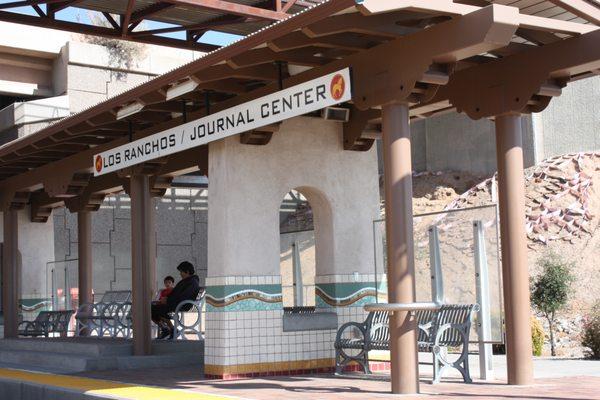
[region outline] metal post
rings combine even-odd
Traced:
[[[299,307],[304,305],[303,296],[302,268],[301,267],[299,245],[298,241],[294,241],[292,244],[292,260],[294,279],[294,286],[295,306]]]
[[[4,338],[14,338],[18,337],[18,307],[20,282],[20,273],[18,263],[18,214],[16,210],[9,210],[4,212],[3,219],[3,227],[4,237],[2,257],[2,303],[4,323]]]
[[[149,177],[144,175],[132,175],[130,179],[131,214],[132,282],[132,318],[134,355],[151,355],[151,313],[150,309],[155,279],[156,259],[155,254],[156,250],[155,225],[155,212],[149,186]]]
[[[391,104],[383,107],[382,114],[383,129],[384,183],[386,211],[386,227],[388,271],[388,295],[389,303],[415,303],[415,280],[412,209],[412,180],[411,147],[408,104]],[[418,357],[416,343],[416,319],[409,311],[396,311],[390,317],[390,350],[392,394],[410,394],[419,392],[418,369]]]
[[[496,142],[499,188],[499,201],[501,228],[502,269],[505,312],[508,384],[527,385],[533,382],[532,348],[530,318],[529,278],[526,249],[525,218],[525,197],[521,123],[519,114],[507,114],[496,117]]]
[[[443,304],[445,299],[443,283],[443,276],[441,264],[441,255],[439,245],[439,235],[437,226],[431,226],[429,229],[429,239],[430,261],[431,285],[431,297],[433,302],[439,304]]]
[[[480,379],[489,380],[493,380],[493,356],[491,340],[490,302],[489,291],[489,280],[487,256],[486,252],[485,243],[484,229],[482,221],[474,221],[473,225],[474,241],[474,251],[476,274],[476,284],[477,302],[480,307],[478,314],[478,323],[477,328],[478,332],[479,350]]]

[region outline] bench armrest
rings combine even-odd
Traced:
[[[46,336],[48,335],[48,331],[49,323],[43,323],[39,321],[22,321],[18,326],[18,328],[21,333],[26,335],[31,332],[42,332]]]
[[[463,345],[467,346],[469,342],[470,331],[471,323],[470,322],[466,323],[448,323],[440,325],[437,331],[436,336],[433,341],[434,346],[444,346],[448,344],[441,343],[442,337],[446,331],[452,329],[456,330],[460,333]]]
[[[174,314],[178,314],[180,312],[188,312],[180,310],[185,306],[188,305],[190,309],[196,306],[200,309],[202,302],[202,300],[185,300],[178,303],[174,311],[173,312]]]
[[[348,322],[339,327],[336,336],[335,343],[339,343],[341,341],[343,332],[347,329],[351,327],[355,327],[356,328],[360,331],[363,336],[364,342],[366,347],[368,340],[369,342],[369,335],[367,331],[367,327],[365,323],[349,322]]]

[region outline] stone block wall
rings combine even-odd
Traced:
[[[157,288],[162,288],[164,276],[171,275],[179,279],[176,267],[181,261],[188,260],[194,264],[203,285],[207,270],[206,257],[207,227],[207,189],[191,189],[173,188],[168,191],[164,197],[155,199],[156,212],[157,262]],[[131,227],[129,197],[123,194],[107,198],[99,210],[92,217],[93,269],[93,285],[95,296],[99,296],[108,290],[131,290]],[[77,260],[77,216],[64,209],[58,209],[53,214],[55,230],[55,257],[53,261],[62,266],[67,265],[70,282],[77,284],[77,262],[60,263],[61,260]]]

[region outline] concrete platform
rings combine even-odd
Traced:
[[[562,399],[579,400],[600,399],[598,392],[600,386],[599,361],[547,359],[535,359],[534,364],[536,379],[531,386],[509,386],[499,380],[486,382],[475,379],[473,384],[464,384],[460,379],[450,378],[437,385],[431,385],[429,377],[421,376],[421,395],[396,396],[390,394],[389,374],[378,373],[371,376],[355,373],[339,376],[327,374],[287,377],[268,377],[243,379],[228,381],[203,379],[195,368],[169,369],[153,369],[122,371],[96,371],[70,376],[0,369],[0,399],[21,400],[97,400],[101,399],[136,400],[224,400],[229,399],[278,400],[304,400],[309,399],[332,400],[394,399],[497,400],[501,399],[554,400]],[[563,377],[556,376],[558,371],[563,371]],[[499,365],[505,364],[500,356]],[[505,375],[505,371],[498,371],[500,375]]]
[[[117,370],[124,370],[144,368],[164,368],[184,366],[193,366],[203,372],[204,356],[204,341],[154,341],[152,345],[153,354],[148,356],[134,356],[132,342],[126,339],[94,338],[70,338],[32,338],[4,339],[0,340],[0,367],[52,373],[67,374],[88,371]]]

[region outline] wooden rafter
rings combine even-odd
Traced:
[[[139,37],[128,35],[124,38],[123,37],[120,29],[89,25],[81,23],[68,21],[59,20],[51,18],[45,18],[41,21],[42,17],[15,13],[14,12],[0,11],[0,21],[17,23],[34,26],[42,26],[47,28],[56,29],[72,32],[111,38],[126,39],[135,42],[181,48],[199,51],[212,51],[219,47],[211,44],[191,42],[173,38],[160,36]]]
[[[561,7],[568,11],[596,25],[600,25],[600,7],[594,5],[584,0],[548,0],[556,5]]]
[[[164,0],[164,1],[175,5],[194,6],[204,9],[230,14],[238,15],[246,17],[277,21],[289,17],[289,14],[279,11],[275,11],[221,0]]]
[[[281,10],[274,10],[273,0],[266,0],[255,4],[251,6],[224,0],[159,0],[144,8],[135,11],[136,5],[135,0],[127,0],[122,10],[109,12],[102,10],[96,10],[102,13],[110,25],[109,27],[95,26],[80,22],[60,20],[55,18],[56,13],[69,7],[78,6],[84,0],[19,0],[0,4],[0,21],[11,22],[62,30],[90,35],[94,35],[129,40],[144,43],[161,45],[203,51],[211,51],[218,47],[198,41],[207,30],[214,28],[221,28],[226,31],[227,25],[239,25],[248,22],[256,23],[261,21],[262,24],[286,18],[290,15]],[[157,15],[174,7],[191,10],[196,9],[209,11],[213,16],[216,12],[222,14],[202,23],[189,24],[182,21],[180,26],[136,32],[133,30],[145,19],[155,19]],[[35,10],[37,15],[25,15],[9,11],[1,11],[28,6]],[[161,36],[163,33],[186,31],[185,39]],[[240,28],[236,27],[233,31],[238,32]],[[46,5],[46,12],[41,6]],[[292,2],[287,4],[291,7]]]
[[[130,19],[131,23],[136,23],[153,16],[158,13],[167,9],[174,7],[174,4],[159,2],[155,3],[142,9],[133,12]]]
[[[124,15],[121,16],[121,33],[124,38],[127,35],[133,9],[135,5],[135,0],[128,0],[127,7]]]

